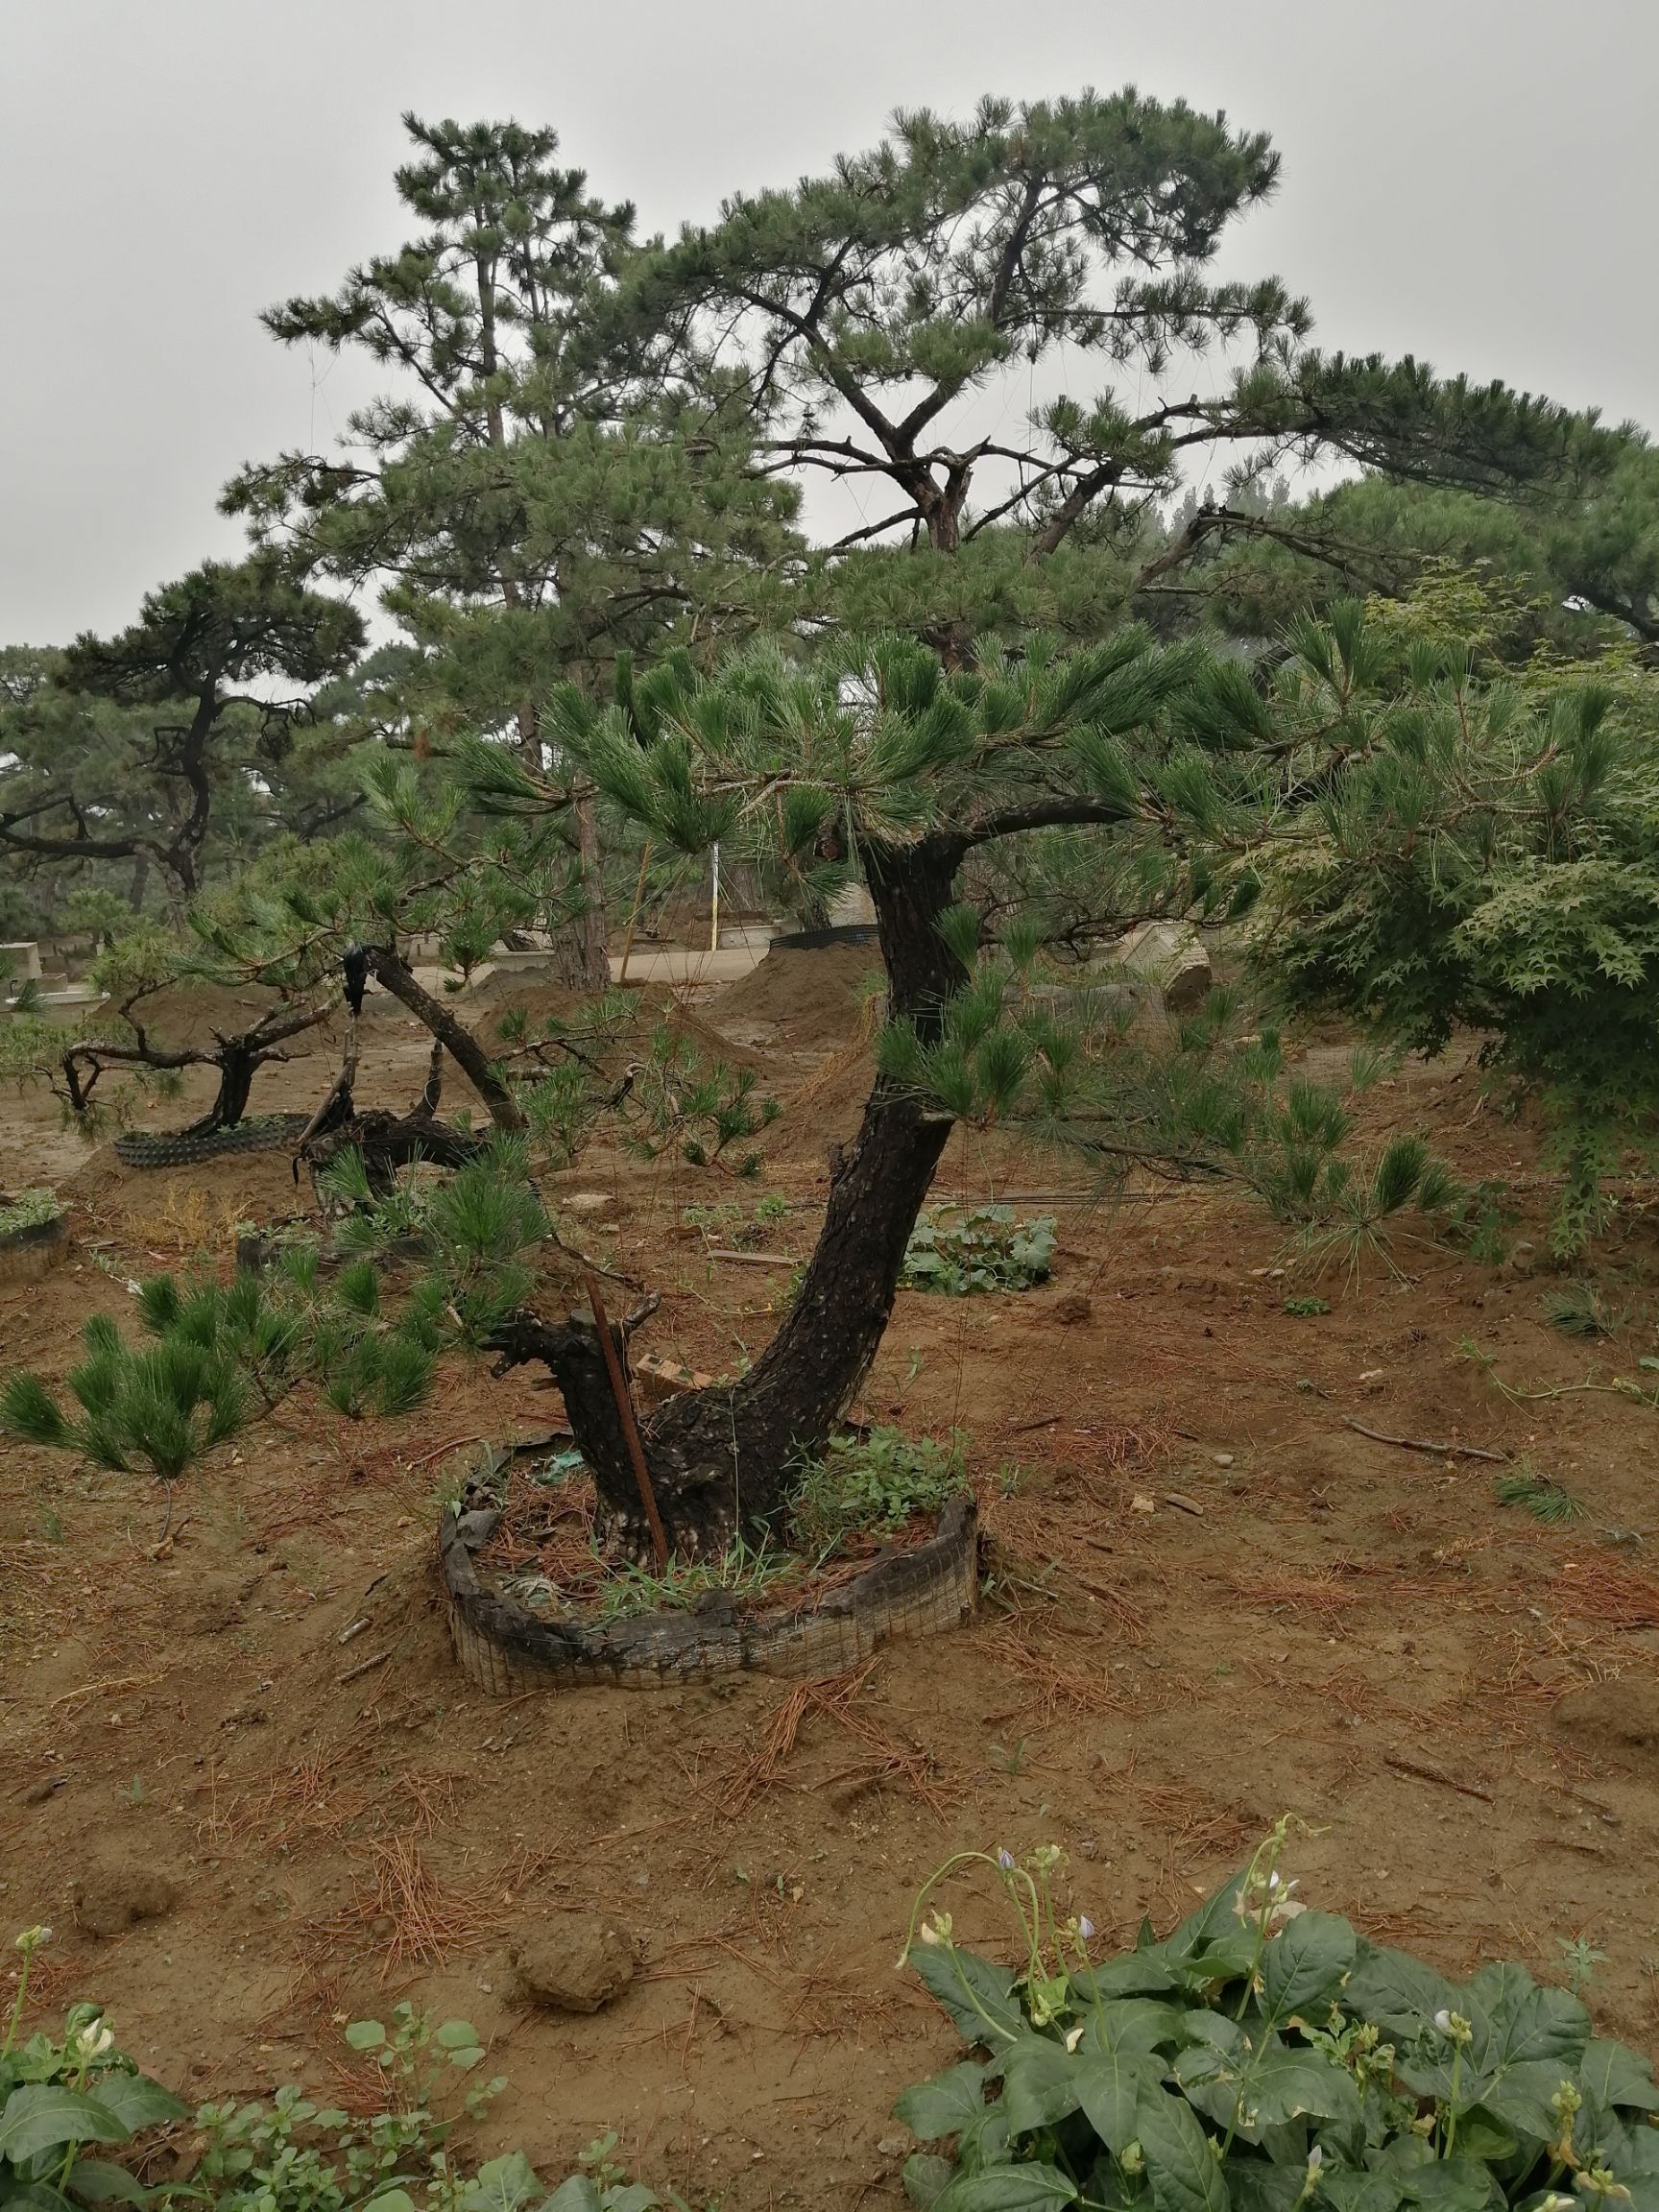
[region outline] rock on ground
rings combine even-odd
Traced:
[[[591,1914],[572,1914],[554,1919],[517,1939],[509,1951],[521,1994],[535,2004],[568,2012],[590,2013],[598,2011],[625,1988],[634,1975],[634,1949],[626,1934],[607,1917]]]

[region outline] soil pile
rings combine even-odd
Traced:
[[[769,1041],[799,1050],[828,1050],[848,1040],[859,1027],[861,989],[870,978],[883,975],[879,952],[874,941],[798,950],[776,942],[750,974],[715,994],[709,1002],[709,1016],[721,1030],[745,1042]]]

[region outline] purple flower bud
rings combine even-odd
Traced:
[[[998,1848],[997,1855],[997,1862],[999,1867],[1005,1871],[1015,1870],[1016,1862],[1012,1854],[1004,1848]]]
[[[1095,1924],[1086,1915],[1081,1915],[1078,1922],[1078,1931],[1082,1939],[1086,1941],[1094,1938],[1096,1933]]]

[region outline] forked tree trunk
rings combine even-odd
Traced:
[[[889,1318],[906,1245],[952,1123],[878,1076],[855,1139],[833,1176],[825,1223],[793,1306],[773,1342],[740,1381],[670,1400],[639,1422],[648,1471],[670,1545],[683,1555],[719,1551],[739,1529],[753,1535],[782,1520],[805,1457],[819,1452],[868,1371]],[[596,1330],[578,1318],[552,1328],[525,1314],[499,1340],[507,1360],[542,1359],[559,1380],[577,1444],[593,1472],[601,1505],[601,1535],[609,1548],[630,1557],[648,1558],[650,1542],[636,1474],[626,1449]],[[911,1018],[925,1035],[938,1024],[940,1005],[966,978],[936,928],[950,899],[961,848],[953,841],[936,838],[865,855],[894,1013]]]

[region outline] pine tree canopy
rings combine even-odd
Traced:
[[[633,263],[618,295],[635,340],[672,335],[680,362],[715,362],[738,377],[771,467],[798,478],[814,470],[885,496],[883,511],[840,539],[841,546],[908,536],[948,551],[998,526],[1019,525],[1030,554],[1048,555],[1089,518],[1137,514],[1176,486],[1183,456],[1195,447],[1231,446],[1246,477],[1289,452],[1333,451],[1390,472],[1492,490],[1605,466],[1618,444],[1588,419],[1500,387],[1439,382],[1418,364],[1304,351],[1310,310],[1275,280],[1214,283],[1204,274],[1226,223],[1272,191],[1279,164],[1265,137],[1129,89],[1023,105],[986,99],[966,125],[924,111],[901,114],[874,153],[841,159],[830,176],[727,203],[719,221]],[[1135,373],[1137,398],[1108,387],[1030,403],[1014,374],[1002,408],[957,406],[1062,348]],[[1190,388],[1196,358],[1237,341],[1249,354],[1209,396]],[[1024,400],[1027,420],[1011,433],[1004,424]]]
[[[0,844],[33,860],[91,865],[126,860],[154,863],[180,899],[200,887],[210,828],[232,839],[250,813],[267,813],[274,786],[285,788],[301,807],[327,765],[296,738],[315,723],[323,691],[354,665],[365,637],[361,619],[349,605],[300,587],[258,558],[234,566],[210,563],[146,597],[137,622],[109,639],[82,636],[63,654],[41,658],[30,682],[0,702],[6,754],[0,769]],[[284,695],[273,688],[278,679],[296,687]],[[336,785],[334,805],[351,804]]]

